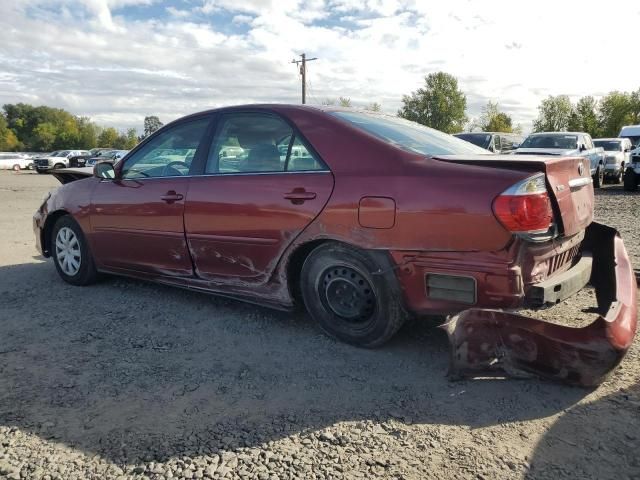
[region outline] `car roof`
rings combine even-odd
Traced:
[[[611,138],[597,138],[592,140],[597,141],[623,141],[627,139],[617,137],[613,138],[613,137]]]

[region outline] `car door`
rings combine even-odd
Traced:
[[[333,188],[333,176],[324,163],[297,131],[283,119],[270,113],[248,112],[221,115],[200,175],[192,177],[185,209],[185,229],[197,276],[221,283],[259,284],[268,280],[283,252],[299,234],[321,211],[328,200]]]
[[[124,161],[119,163],[113,180],[102,179],[93,192],[91,206],[92,244],[97,261],[106,268],[133,270],[171,276],[192,276],[193,270],[185,239],[183,222],[184,204],[189,185],[189,176],[193,158],[198,153],[210,121],[210,116],[203,116],[166,127],[135,149]]]

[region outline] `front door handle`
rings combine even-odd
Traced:
[[[170,191],[160,197],[163,201],[170,204],[177,201],[181,200],[184,198],[182,194],[179,194],[172,190]]]
[[[314,192],[309,192],[302,188],[295,188],[290,192],[285,194],[284,198],[290,201],[295,204],[300,204],[305,201],[314,200],[318,195]]]

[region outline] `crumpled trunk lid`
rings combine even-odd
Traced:
[[[434,158],[444,161],[529,172],[545,172],[550,196],[555,202],[554,209],[555,216],[558,221],[560,233],[566,236],[571,236],[584,230],[593,220],[594,198],[589,160],[579,157],[565,157],[547,156],[543,157],[508,155],[480,155],[473,157],[449,156],[439,156]]]

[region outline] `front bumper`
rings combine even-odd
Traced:
[[[530,374],[575,385],[592,386],[600,384],[621,361],[632,343],[637,329],[636,278],[622,240],[615,229],[601,224],[592,223],[587,229],[584,245],[593,255],[590,283],[595,287],[598,306],[599,316],[592,324],[581,328],[576,328],[553,324],[502,310],[482,309],[468,309],[453,317],[444,326],[448,334],[451,347],[450,375],[459,377],[472,376],[499,370],[515,376]]]

